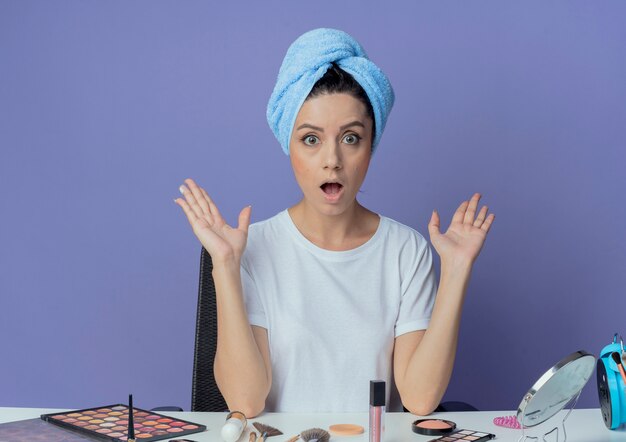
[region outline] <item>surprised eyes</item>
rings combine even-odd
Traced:
[[[360,136],[354,133],[350,133],[352,134],[347,134],[343,137],[342,142],[349,145],[353,145],[357,144],[361,140]],[[302,140],[303,143],[309,146],[313,146],[321,142],[317,136],[313,135],[306,135]]]
[[[316,136],[310,135],[306,135],[302,140],[306,145],[311,146],[318,144],[319,140]]]
[[[344,136],[343,141],[347,144],[357,144],[361,138],[358,135],[354,134],[346,134],[348,135]]]

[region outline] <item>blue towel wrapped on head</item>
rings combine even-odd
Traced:
[[[375,132],[372,144],[372,154],[379,142],[395,99],[392,87],[387,77],[367,56],[360,44],[348,34],[340,30],[325,28],[320,28],[305,33],[292,43],[287,52],[280,69],[275,87],[269,101],[267,109],[267,119],[270,127],[287,155],[289,155],[289,143],[297,115],[302,105],[315,84],[334,63],[353,77],[365,91],[373,107],[375,122]]]

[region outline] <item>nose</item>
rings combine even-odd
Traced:
[[[339,169],[342,167],[342,163],[341,152],[339,143],[336,142],[327,144],[326,148],[324,151],[324,158],[323,160],[325,169]]]

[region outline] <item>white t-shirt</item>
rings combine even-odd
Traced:
[[[363,245],[347,251],[329,251],[316,246],[302,235],[293,222],[288,211],[284,210],[271,218],[251,225],[241,265],[244,298],[250,324],[267,328],[272,369],[272,386],[266,402],[266,411],[289,412],[363,412],[369,408],[369,380],[380,379],[387,381],[387,405],[389,410],[402,411],[392,375],[392,358],[394,338],[405,333],[428,328],[437,287],[430,248],[426,240],[416,231],[383,215],[375,234]]]

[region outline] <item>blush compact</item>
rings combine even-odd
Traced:
[[[419,434],[432,436],[445,435],[451,433],[456,429],[456,424],[452,421],[440,419],[421,419],[413,422],[412,425],[412,432]]]

